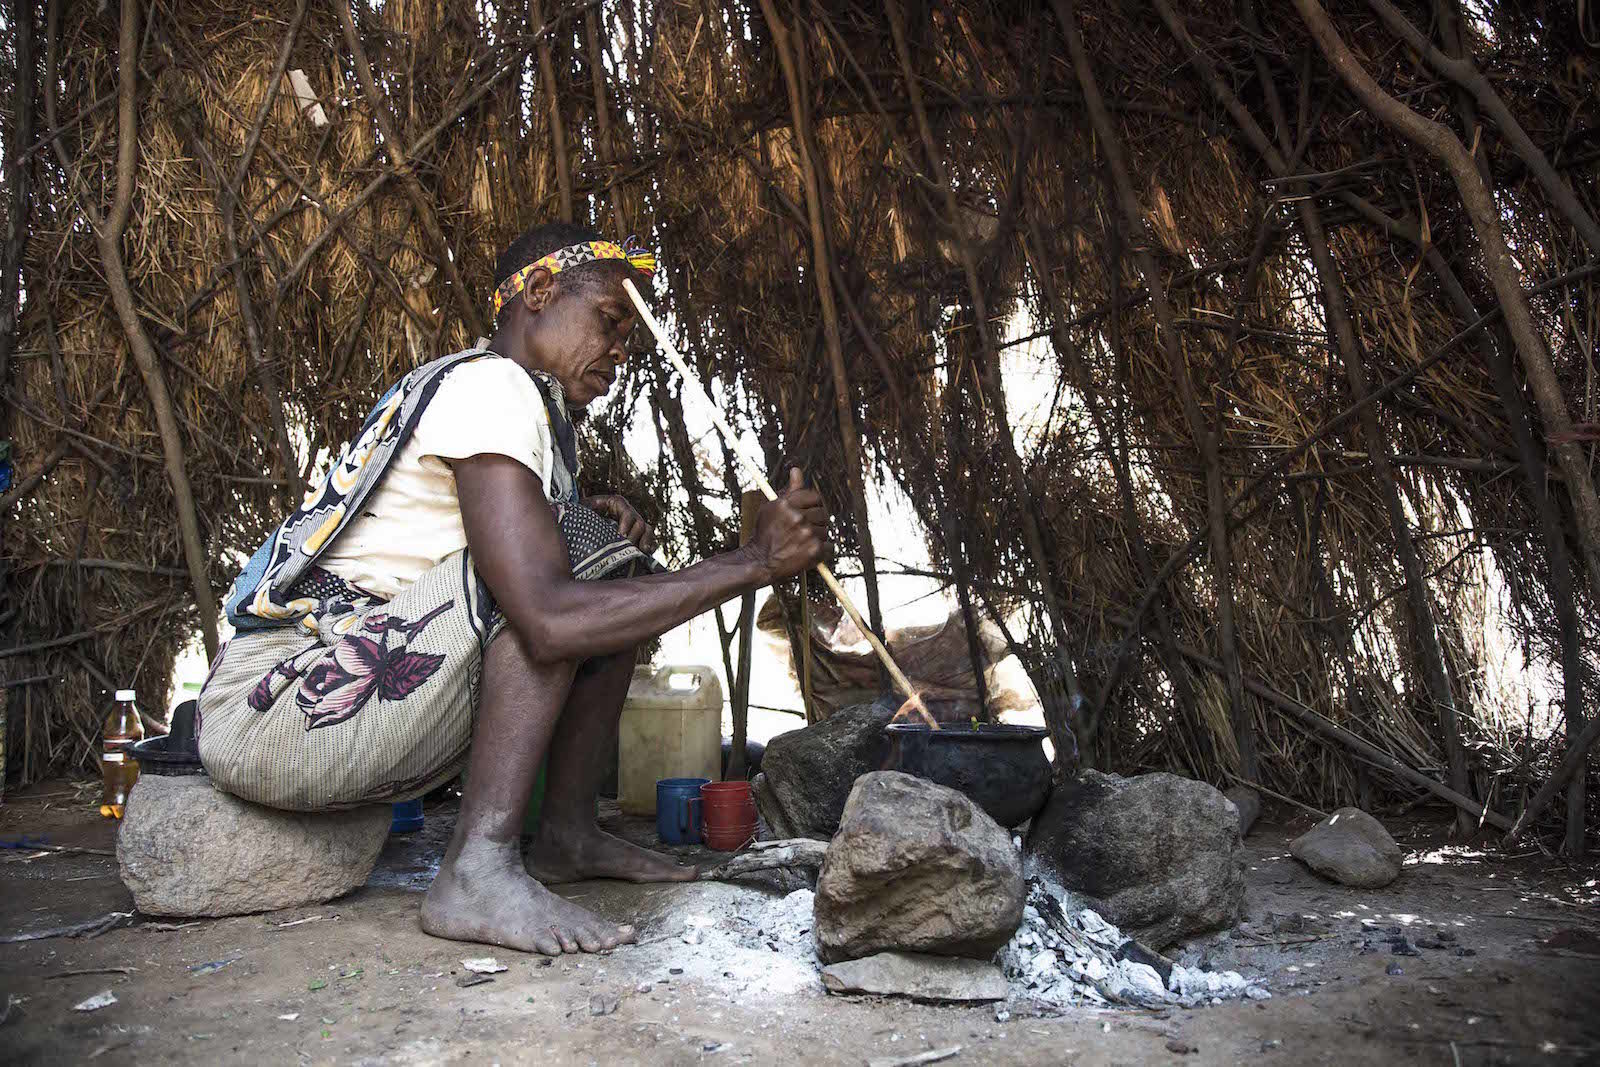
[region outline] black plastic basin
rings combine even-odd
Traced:
[[[135,759],[139,761],[141,773],[162,776],[189,776],[207,774],[199,758],[195,730],[196,702],[190,700],[179,705],[173,712],[169,734],[147,738],[133,745],[131,751]]]
[[[999,724],[951,724],[935,731],[923,723],[893,723],[886,728],[891,744],[888,767],[959,790],[984,809],[999,825],[1012,828],[1033,817],[1045,804],[1051,785],[1051,768],[1040,743],[1049,733],[1040,727]]]

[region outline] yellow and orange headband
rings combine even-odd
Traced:
[[[584,263],[600,260],[622,260],[648,277],[654,274],[657,262],[654,254],[637,245],[634,238],[629,237],[623,246],[609,241],[590,241],[564,247],[548,254],[520,269],[497,287],[492,298],[492,319],[497,319],[501,310],[525,288],[528,279],[534,271],[541,268],[553,275]]]

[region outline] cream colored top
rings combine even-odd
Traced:
[[[462,363],[449,371],[380,482],[363,503],[361,511],[321,554],[318,565],[375,596],[391,598],[449,555],[467,545],[451,461],[482,454],[502,454],[520,462],[540,478],[548,499],[558,490],[553,469],[555,449],[542,393],[526,372],[508,358],[491,356]]]

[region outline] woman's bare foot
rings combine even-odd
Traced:
[[[457,856],[445,858],[421,905],[422,930],[440,938],[494,945],[554,956],[566,953],[605,951],[636,940],[632,926],[617,926],[551,893],[524,871],[517,847],[487,844],[465,847]]]
[[[636,845],[601,830],[595,824],[559,825],[541,823],[540,830],[529,851],[527,869],[539,881],[550,884],[596,878],[607,878],[640,883],[686,881],[696,878],[696,868],[680,864],[671,857]]]

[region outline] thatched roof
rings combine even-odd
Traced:
[[[936,562],[981,611],[1015,616],[1012,638],[1058,715],[1081,693],[1080,739],[1102,766],[1173,769],[1226,785],[1239,776],[1315,805],[1418,795],[1419,787],[1318,726],[1333,722],[1399,762],[1513,815],[1593,709],[1600,552],[1589,451],[1596,419],[1596,28],[1592,4],[1496,2],[1335,3],[1319,40],[1314,0],[1293,5],[1053,2],[880,5],[691,0],[361,6],[351,49],[336,6],[199,3],[141,9],[124,128],[136,130],[128,224],[107,250],[85,215],[116,216],[120,16],[116,7],[59,1],[6,29],[20,90],[4,101],[7,203],[22,207],[24,300],[16,332],[3,331],[6,425],[21,486],[5,499],[5,665],[10,687],[11,772],[27,778],[88,761],[110,678],[161,694],[180,644],[198,625],[195,560],[213,603],[310,471],[319,445],[345,439],[382,386],[422,360],[472,341],[497,250],[527,224],[563,214],[643,236],[661,250],[666,302],[684,346],[777,462],[802,461],[831,495],[845,552],[864,546],[855,474],[905,488]],[[668,371],[636,359],[619,400],[591,424],[591,475],[654,500],[676,559],[716,550],[735,534],[721,455],[695,455]],[[1006,432],[1032,398],[1006,394],[1007,369],[1024,365],[1054,384],[1042,433]],[[618,446],[630,419],[656,426],[662,460],[638,470]],[[1528,315],[1509,304],[1485,225],[1503,229]],[[186,558],[171,457],[192,484],[195,539]],[[1548,670],[1535,686],[1503,687],[1503,663],[1517,655]],[[162,440],[150,375],[171,393],[172,431]],[[1473,214],[1473,178],[1493,190],[1496,219]],[[115,309],[116,255],[126,270],[132,314]],[[325,125],[297,97],[289,71],[315,94]],[[361,81],[365,61],[388,114],[379,117]],[[1473,151],[1462,169],[1433,129]],[[1365,75],[1422,133],[1363,89]]]

